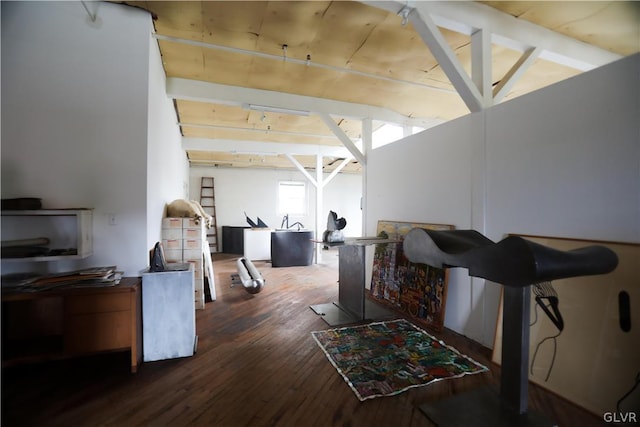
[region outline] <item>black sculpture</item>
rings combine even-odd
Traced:
[[[287,213],[283,218],[280,229],[284,229],[287,230],[294,227],[297,227],[298,232],[299,231],[305,227],[302,223],[298,222],[292,223],[294,224],[289,225],[289,216]]]
[[[593,246],[567,251],[556,250],[527,240],[518,236],[510,236],[496,243],[474,230],[449,230],[439,231],[415,228],[408,233],[403,244],[403,250],[410,261],[428,264],[438,268],[455,267],[468,268],[471,276],[484,278],[508,286],[522,287],[542,282],[565,278],[608,273],[614,270],[618,262],[616,254],[605,246]]]
[[[344,234],[342,230],[346,227],[347,222],[346,219],[337,217],[337,213],[333,211],[330,211],[328,216],[327,223],[327,228],[323,234],[323,242],[328,243],[335,243],[344,242]]]
[[[617,255],[607,247],[597,245],[568,251],[560,251],[527,240],[518,236],[510,236],[496,243],[474,230],[446,230],[442,231],[414,228],[406,236],[403,242],[404,255],[412,262],[422,263],[441,268],[456,267],[467,268],[470,276],[483,278],[504,285],[502,365],[500,399],[483,391],[471,393],[420,407],[437,425],[478,425],[513,426],[551,425],[547,420],[537,414],[527,413],[528,393],[528,365],[530,302],[531,294],[529,286],[539,283],[563,278],[610,273],[617,267],[618,261]],[[561,318],[556,311],[556,319],[560,325]],[[462,406],[466,411],[459,411]]]
[[[167,263],[164,254],[163,247],[161,242],[157,242],[154,247],[150,254],[150,265],[149,272],[159,272],[167,270]]]
[[[253,228],[268,228],[268,225],[259,217],[257,217],[257,223],[255,222],[244,212],[246,220],[247,223]]]

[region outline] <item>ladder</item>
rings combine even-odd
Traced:
[[[201,181],[200,204],[206,213],[212,216],[212,227],[205,230],[210,252],[214,253],[218,252],[217,226],[215,203],[214,182],[214,177],[202,177]]]

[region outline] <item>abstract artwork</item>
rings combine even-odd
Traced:
[[[383,238],[397,240],[401,243],[378,244],[375,249],[370,294],[374,299],[403,313],[409,315],[419,323],[424,326],[435,331],[440,331],[443,327],[445,315],[448,271],[423,264],[411,263],[404,255],[401,242],[409,231],[413,228],[422,228],[436,230],[451,230],[455,228],[451,225],[385,221],[378,221],[377,236]]]
[[[399,320],[372,323],[365,325],[312,332],[313,337],[322,349],[329,360],[361,401],[377,397],[396,395],[411,388],[424,386],[439,381],[487,371],[485,367],[405,320]]]

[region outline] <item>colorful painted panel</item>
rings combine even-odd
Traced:
[[[399,240],[401,243],[378,244],[375,249],[370,294],[374,299],[399,311],[409,315],[419,323],[430,329],[438,331],[442,329],[445,315],[447,286],[447,274],[446,270],[429,266],[425,264],[412,263],[404,255],[401,242],[409,231],[413,228],[422,228],[436,230],[450,230],[455,228],[450,225],[385,221],[379,221],[377,228],[377,237]]]

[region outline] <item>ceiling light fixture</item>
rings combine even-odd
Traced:
[[[304,116],[310,116],[310,111],[299,110],[284,108],[269,106],[258,105],[250,104],[243,104],[243,109],[248,110],[260,111],[264,114],[266,112],[271,112],[285,114]]]

